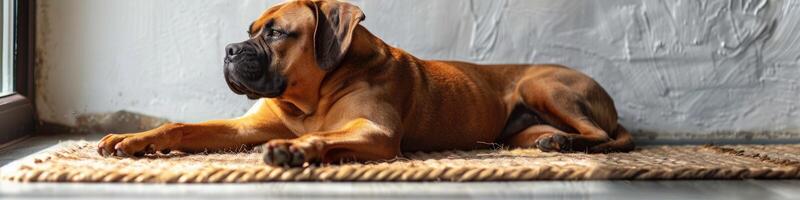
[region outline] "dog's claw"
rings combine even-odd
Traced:
[[[274,151],[273,152],[273,157],[272,164],[279,165],[281,165],[288,164],[290,160],[290,155],[289,157],[288,152],[283,149],[279,148]]]
[[[110,153],[104,148],[98,148],[99,154],[104,157],[106,157],[110,156]]]
[[[154,154],[156,152],[155,147],[156,149],[155,144],[150,144],[145,148],[144,153],[147,154]]]
[[[292,160],[290,163],[291,166],[302,166],[304,162],[304,155],[302,152],[298,151],[294,151],[293,153],[292,151]]]
[[[271,152],[271,148],[265,145],[261,148],[261,151],[263,155],[262,160],[267,164],[271,164],[272,157]]]
[[[119,149],[117,149],[116,152],[116,156],[123,157],[128,157],[128,155],[123,151]]]

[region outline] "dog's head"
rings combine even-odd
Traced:
[[[258,19],[253,22],[247,31],[250,39],[239,43],[228,44],[225,49],[224,68],[225,78],[231,90],[238,94],[244,94],[250,99],[279,97],[288,93],[297,93],[303,91],[317,91],[323,78],[338,66],[347,52],[355,29],[360,21],[364,20],[364,14],[359,8],[349,3],[334,1],[291,1],[274,6],[266,10]]]

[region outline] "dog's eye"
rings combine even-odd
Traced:
[[[267,36],[270,37],[275,38],[283,36],[285,33],[279,30],[274,29],[270,29],[269,31],[268,29]]]

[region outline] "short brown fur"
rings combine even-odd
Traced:
[[[342,2],[316,1],[292,1],[270,8],[255,21],[250,32],[252,37],[259,35],[266,23],[271,20],[296,32],[295,37],[273,46],[276,52],[273,59],[279,59],[281,70],[289,82],[285,92],[279,97],[262,99],[245,115],[236,119],[217,120],[194,124],[174,123],[141,133],[111,134],[103,138],[99,144],[98,153],[105,155],[133,156],[162,150],[178,150],[191,152],[226,149],[264,144],[265,162],[275,165],[299,166],[306,162],[334,162],[342,160],[364,161],[390,159],[400,156],[402,151],[427,151],[488,148],[495,141],[513,147],[536,147],[544,151],[578,152],[593,152],[628,151],[634,148],[630,135],[617,121],[617,114],[612,100],[599,84],[580,72],[558,65],[480,65],[462,62],[421,60],[400,49],[389,46],[362,26],[355,24],[348,50],[335,69],[328,71],[321,69],[315,59],[314,50],[315,6],[322,11],[335,6],[353,6]],[[502,131],[509,129],[509,121],[518,120],[510,114],[515,107],[524,108],[524,113],[536,117],[536,121],[522,121],[525,127],[516,127],[522,130],[501,138]]]

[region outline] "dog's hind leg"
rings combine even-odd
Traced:
[[[571,77],[576,80],[568,85],[562,81],[553,79],[536,79],[532,78],[521,81],[517,91],[523,104],[535,111],[546,121],[547,126],[537,125],[525,130],[519,135],[511,139],[512,143],[523,144],[536,147],[543,151],[572,152],[604,152],[628,149],[615,147],[633,146],[628,138],[616,142],[611,138],[616,138],[617,130],[616,114],[613,107],[610,98],[600,98],[591,95],[602,95],[592,92],[601,90],[596,83],[583,81],[579,78]],[[524,143],[520,142],[526,139],[533,142]],[[623,127],[620,132],[627,134]],[[574,75],[574,74],[561,75],[563,76]]]

